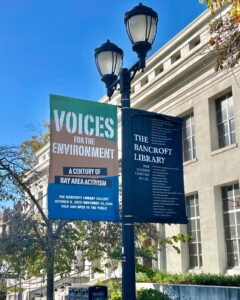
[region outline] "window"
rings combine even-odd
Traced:
[[[176,52],[176,53],[172,55],[171,60],[171,64],[173,64],[181,58],[181,52],[180,51]]]
[[[188,223],[187,227],[188,235],[191,235],[193,238],[193,240],[189,242],[189,264],[190,268],[198,268],[202,266],[202,254],[201,241],[200,222],[199,205],[198,198],[198,194],[194,194],[186,197],[186,203],[187,215],[189,223]]]
[[[200,44],[201,42],[200,36],[196,36],[195,38],[190,41],[189,46],[189,50],[191,50]]]
[[[148,77],[145,77],[141,82],[141,87],[142,87],[148,83]]]
[[[227,146],[236,142],[235,129],[234,117],[233,110],[233,102],[232,93],[230,93],[216,100],[216,116],[218,135],[218,140],[219,148],[222,148]]]
[[[161,65],[156,68],[155,71],[155,76],[157,76],[164,71],[164,68],[162,63]]]
[[[239,184],[238,183],[226,186],[221,188],[222,194],[223,212],[224,226],[225,238],[226,248],[228,267],[233,268],[231,267],[240,266],[240,201]]]
[[[194,116],[192,112],[191,114],[183,118],[182,137],[183,135],[183,160],[185,161],[192,160],[196,158],[196,154],[195,135],[194,120]]]

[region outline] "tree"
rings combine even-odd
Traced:
[[[53,299],[54,269],[54,265],[56,271],[65,272],[70,271],[72,266],[72,262],[75,258],[76,251],[79,247],[79,240],[76,236],[77,232],[73,224],[62,221],[54,221],[49,220],[39,201],[33,193],[33,187],[40,185],[43,174],[35,168],[34,164],[35,160],[29,158],[34,157],[32,144],[28,142],[28,145],[23,152],[22,147],[0,146],[0,192],[1,200],[6,202],[13,201],[20,201],[25,208],[24,213],[19,214],[15,214],[11,221],[10,228],[12,228],[8,234],[1,236],[0,251],[3,260],[7,261],[12,270],[19,274],[22,271],[18,268],[23,268],[27,271],[28,276],[35,275],[40,275],[42,269],[47,273],[47,300]],[[34,140],[33,145],[35,146],[36,141]]]
[[[240,59],[240,0],[206,0],[207,5],[213,15],[213,20],[209,23],[210,28],[210,32],[211,36],[209,42],[211,48],[211,52],[213,52],[216,58],[216,64],[215,68],[217,72],[219,69],[228,68],[232,68],[238,64]],[[225,8],[229,5],[229,8],[226,12]],[[219,17],[218,15],[215,19],[215,15],[220,12]],[[206,1],[203,0],[198,0],[202,3]]]
[[[80,222],[76,222],[76,226],[79,230],[78,237],[83,241],[80,246],[80,250],[84,252],[85,256],[89,261],[102,260],[106,262],[106,266],[110,265],[113,269],[118,266],[122,259],[121,250],[122,245],[121,242],[122,229],[120,223],[104,222],[96,222],[82,221]],[[187,242],[193,239],[189,236],[181,234],[174,235],[167,238],[161,235],[161,233],[157,228],[156,224],[148,223],[135,223],[135,245],[136,253],[137,271],[146,272],[148,273],[152,271],[152,267],[147,267],[138,262],[138,258],[140,258],[146,262],[149,262],[156,259],[156,253],[162,250],[164,246],[169,246],[179,253],[181,252],[177,244],[179,242]]]
[[[41,199],[35,196],[34,189],[41,189],[42,181],[47,175],[46,170],[42,170],[38,168],[35,153],[48,142],[49,136],[34,135],[31,140],[25,141],[20,147],[10,146],[0,146],[0,198],[3,203],[8,203],[9,201],[18,202],[24,207],[24,212],[12,211],[13,216],[11,219],[11,229],[8,234],[0,236],[0,262],[3,261],[7,262],[9,269],[19,275],[25,272],[28,277],[35,276],[42,276],[42,272],[47,274],[47,300],[53,300],[54,291],[54,274],[58,273],[62,274],[69,273],[72,269],[73,262],[77,259],[76,255],[77,251],[82,251],[89,261],[104,260],[107,262],[106,266],[118,267],[117,266],[121,260],[121,227],[119,223],[99,222],[82,221],[78,222],[56,221],[49,220],[45,211],[40,204]],[[154,260],[157,249],[161,249],[163,243],[171,244],[178,252],[179,250],[174,243],[180,241],[186,241],[185,237],[181,235],[170,237],[166,239],[161,237],[155,226],[151,224],[136,224],[136,251],[137,257],[142,257],[149,260]],[[155,246],[148,242],[150,238],[155,241]],[[145,271],[142,267],[141,271]]]

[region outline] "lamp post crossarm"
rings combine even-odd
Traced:
[[[130,97],[131,90],[130,85],[131,81],[133,80],[136,74],[140,69],[139,65],[139,61],[137,61],[130,69],[124,68],[121,69],[120,74],[120,75],[114,83],[110,86],[108,88],[111,92],[112,95],[116,89],[117,91],[117,87],[119,84],[120,88],[120,92],[122,95],[122,99],[126,98],[126,95],[124,95],[126,91],[126,89],[128,90],[130,89],[128,97],[129,99]],[[109,100],[111,99],[111,96],[110,95]]]

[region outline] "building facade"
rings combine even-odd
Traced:
[[[145,72],[137,74],[132,84],[131,107],[183,118],[183,142],[184,178],[186,209],[189,223],[185,225],[176,225],[158,224],[161,234],[167,237],[181,233],[192,235],[194,239],[188,243],[178,243],[182,253],[178,254],[172,248],[166,248],[157,255],[157,261],[153,263],[155,268],[171,272],[194,272],[235,274],[240,273],[240,193],[239,189],[240,167],[240,151],[239,147],[240,135],[240,103],[239,99],[240,89],[240,67],[219,72],[214,71],[215,59],[209,47],[209,21],[212,17],[209,12],[205,12],[154,54],[147,62]],[[43,183],[36,188],[36,197],[41,201],[41,205],[47,212],[47,179],[49,159],[49,144],[38,152],[38,163],[36,168],[43,171]],[[116,105],[120,105],[120,94],[114,94],[110,103]],[[108,98],[104,97],[99,100],[109,104]],[[121,132],[119,125],[119,137]]]

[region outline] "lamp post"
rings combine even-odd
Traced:
[[[131,83],[137,71],[144,70],[145,66],[146,54],[151,48],[156,35],[158,17],[157,13],[150,8],[140,3],[130,11],[126,12],[124,20],[129,38],[132,43],[132,49],[138,54],[138,60],[130,69],[122,68],[123,54],[123,50],[108,40],[100,47],[95,49],[95,56],[96,64],[102,80],[105,84],[107,89],[107,95],[110,99],[119,84],[120,86],[122,118],[122,294],[123,300],[136,300],[135,259],[134,234],[133,209],[129,193],[130,182],[128,176],[128,160],[129,142],[126,134],[129,130],[129,124],[125,111],[130,108],[130,103]]]

